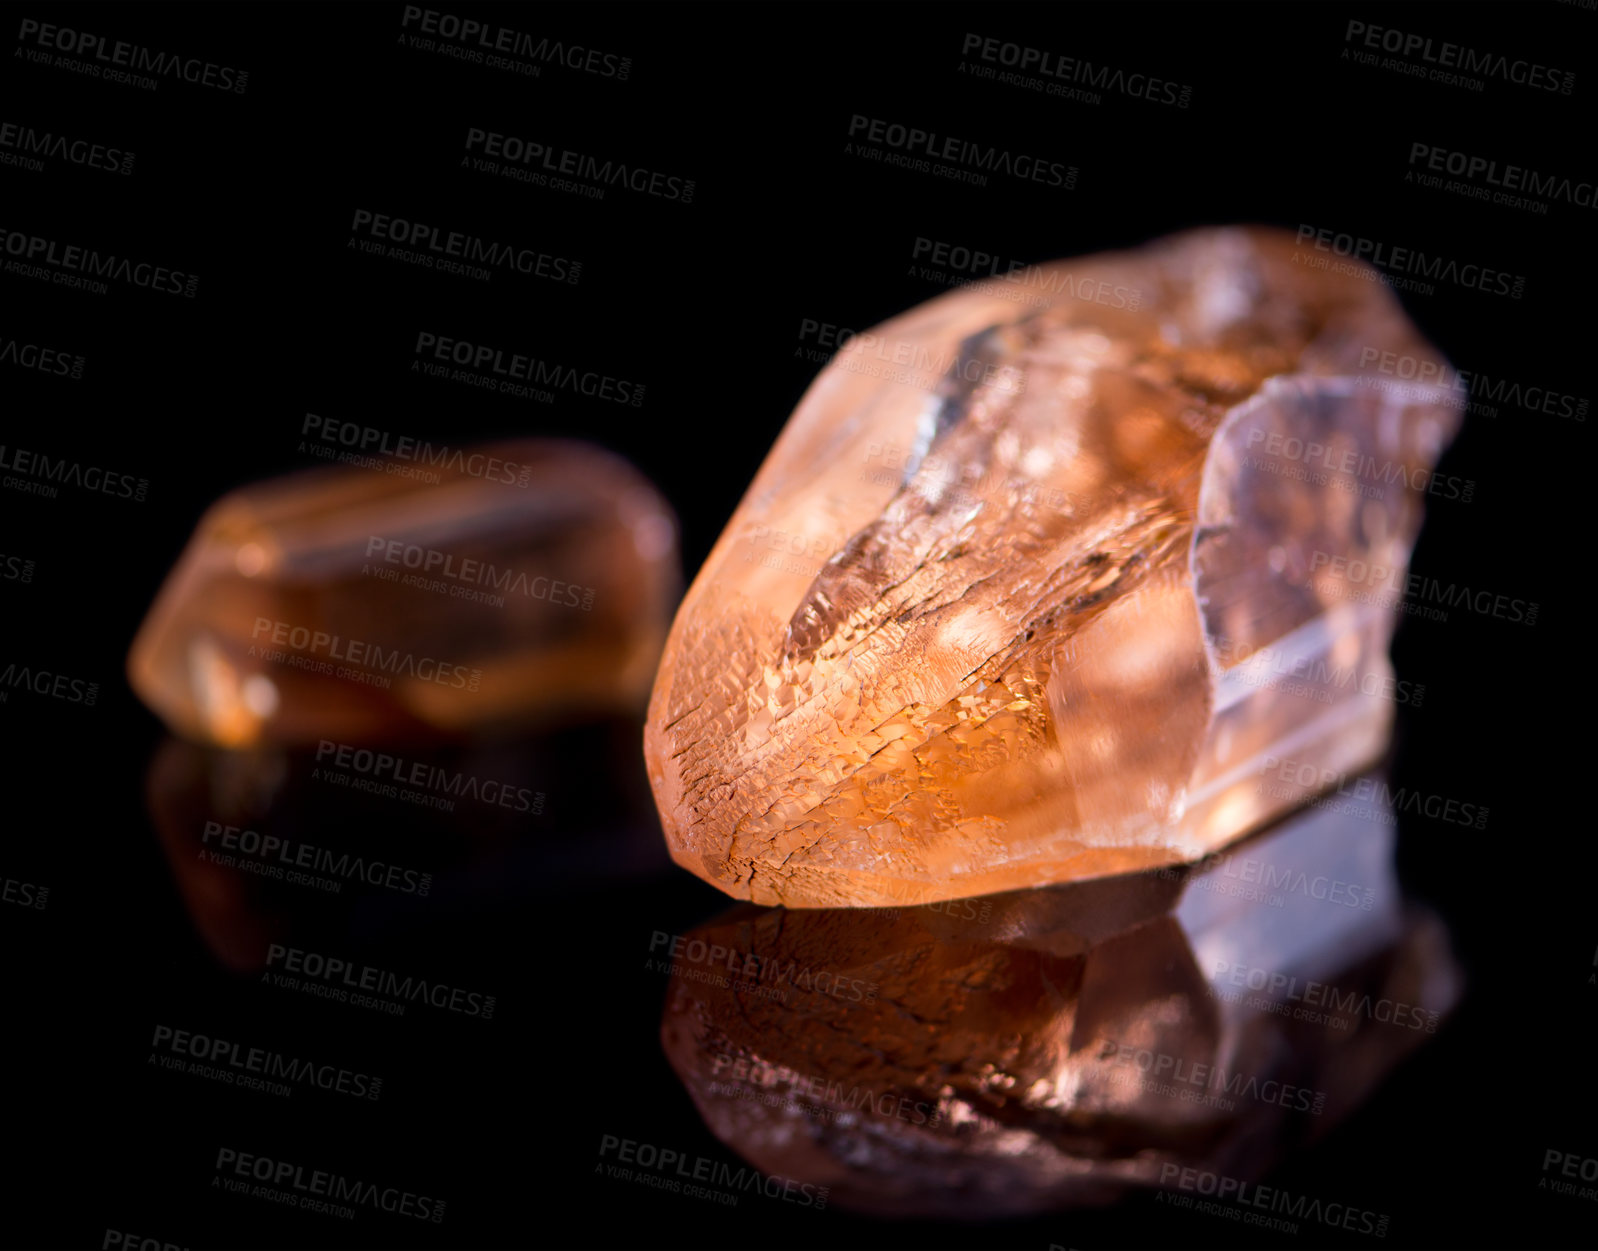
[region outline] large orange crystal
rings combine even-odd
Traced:
[[[1418,530],[1436,462],[1459,424],[1458,396],[1443,387],[1388,388],[1360,368],[1389,354],[1436,358],[1371,269],[1313,269],[1285,232],[1232,229],[1191,232],[1136,251],[1062,262],[936,299],[851,340],[812,384],[706,562],[678,614],[654,688],[644,744],[672,857],[732,896],[797,907],[911,904],[1124,872],[1196,858],[1289,810],[1331,776],[1363,767],[1383,750],[1401,686],[1386,659],[1395,610],[1351,596],[1341,561],[1353,557],[1401,574]],[[1309,782],[1262,789],[1260,771],[1285,759]],[[1047,296],[1028,309],[1010,288]]]

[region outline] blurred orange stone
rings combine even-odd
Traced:
[[[1386,657],[1397,608],[1352,592],[1344,560],[1366,561],[1401,586],[1436,463],[1460,423],[1459,393],[1444,386],[1392,385],[1374,370],[1385,354],[1437,359],[1373,270],[1297,250],[1288,232],[1217,228],[1176,236],[1133,251],[1051,264],[940,297],[849,341],[809,388],[693,584],[676,618],[653,693],[645,740],[651,779],[673,859],[734,897],[798,908],[913,904],[1120,873],[1194,859],[1262,825],[1382,754],[1402,687]],[[1261,788],[1263,771],[1290,763],[1284,786]]]
[[[625,461],[596,447],[568,441],[530,440],[455,450],[441,460],[316,469],[242,488],[211,506],[162,588],[129,652],[128,673],[134,690],[177,734],[227,748],[318,742],[388,742],[447,738],[543,719],[637,708],[646,698],[679,582],[675,519],[659,493]]]

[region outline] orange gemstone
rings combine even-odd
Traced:
[[[647,693],[679,583],[675,521],[659,493],[624,461],[597,448],[572,442],[530,440],[462,450],[431,466],[391,462],[384,471],[349,466],[309,471],[237,490],[210,508],[157,598],[131,648],[127,670],[135,691],[176,733],[230,748],[275,743],[400,741],[444,737],[550,717],[638,707]]]
[[[1359,770],[1382,752],[1398,696],[1387,654],[1396,610],[1352,600],[1327,563],[1354,557],[1403,576],[1432,470],[1459,423],[1459,396],[1443,386],[1386,388],[1360,372],[1384,354],[1434,356],[1373,271],[1336,273],[1300,266],[1290,234],[1260,230],[1204,230],[1127,252],[1052,264],[1020,278],[1053,300],[1035,313],[982,287],[942,296],[850,341],[809,388],[687,595],[665,650],[646,725],[646,759],[675,861],[737,898],[800,907],[918,903],[1124,872],[1195,858],[1278,816],[1318,787],[1262,791],[1257,778],[1268,760],[1290,757],[1318,777]]]

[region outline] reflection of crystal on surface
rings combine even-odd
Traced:
[[[715,1134],[764,1172],[831,1187],[833,1201],[881,1214],[985,1216],[1109,1201],[1133,1186],[1154,1185],[1171,1162],[1250,1179],[1355,1109],[1390,1069],[1425,1040],[1458,997],[1460,976],[1440,920],[1401,900],[1393,866],[1393,827],[1331,806],[1307,809],[1199,870],[1169,870],[897,910],[763,910],[744,904],[691,932],[676,952],[661,1034],[667,1057]]]
[[[405,474],[350,467],[309,471],[237,490],[210,508],[162,589],[129,653],[129,678],[137,692],[173,729],[195,740],[234,748],[269,743],[420,739],[548,716],[637,706],[648,690],[678,578],[674,519],[658,493],[629,464],[595,447],[572,442],[531,440],[462,450],[435,464],[394,462]]]
[[[410,933],[424,923],[457,937],[471,925],[533,906],[543,910],[578,887],[612,889],[658,876],[667,866],[639,757],[635,713],[486,740],[347,751],[301,748],[220,749],[168,736],[151,759],[145,785],[148,813],[179,893],[200,937],[225,967],[239,971],[261,970],[269,941],[301,946]],[[604,774],[607,784],[576,799],[551,784],[586,772]]]
[[[1441,386],[1394,391],[1355,377],[1373,350],[1427,358],[1430,350],[1379,281],[1296,265],[1291,236],[1264,230],[1198,231],[1148,248],[1043,267],[1027,289],[1056,294],[1048,308],[1023,314],[1005,297],[973,288],[934,300],[850,341],[809,389],[704,566],[677,616],[655,688],[644,742],[672,856],[723,891],[761,903],[819,907],[925,902],[1130,871],[1194,858],[1292,809],[1307,792],[1267,793],[1254,784],[1269,754],[1332,773],[1362,769],[1381,752],[1392,716],[1391,608],[1352,603],[1317,563],[1317,552],[1403,571],[1420,522],[1426,477],[1458,425],[1458,397]],[[1079,298],[1082,289],[1124,293],[1101,301]]]
[[[232,855],[219,846],[209,849],[205,823],[242,828],[258,827],[253,815],[266,810],[283,784],[288,759],[279,752],[221,752],[169,738],[153,757],[146,781],[146,795],[151,819],[173,872],[175,884],[200,935],[223,966],[239,972],[263,968],[268,943],[280,940],[290,924],[282,908],[272,909],[260,899],[263,876],[276,868],[268,858]],[[222,856],[241,861],[244,867],[222,863]]]

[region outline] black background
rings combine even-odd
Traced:
[[[0,491],[0,548],[37,561],[32,583],[0,582],[5,656],[101,682],[93,709],[14,691],[0,709],[7,800],[0,874],[51,886],[47,911],[0,907],[6,1059],[0,1134],[9,1158],[0,1224],[12,1246],[98,1246],[109,1227],[191,1246],[1271,1246],[1271,1237],[1139,1199],[1109,1211],[993,1225],[895,1224],[756,1201],[728,1210],[594,1176],[598,1139],[608,1133],[734,1160],[701,1124],[657,1042],[664,978],[642,968],[652,931],[683,932],[726,901],[664,860],[632,725],[526,748],[549,807],[486,872],[457,865],[433,898],[302,918],[338,948],[497,992],[496,1020],[381,1018],[288,996],[221,968],[193,925],[145,805],[145,771],[165,734],[122,677],[127,644],[205,505],[234,486],[312,463],[297,447],[307,411],[444,441],[526,434],[577,434],[625,454],[659,485],[680,515],[685,572],[695,571],[817,366],[797,356],[803,319],[863,329],[942,290],[910,275],[917,236],[1033,261],[1087,253],[1206,223],[1311,224],[1526,276],[1521,300],[1448,285],[1403,300],[1420,327],[1459,367],[1583,397],[1590,392],[1592,209],[1558,200],[1541,216],[1407,184],[1409,146],[1419,140],[1581,180],[1592,176],[1595,11],[1575,5],[627,6],[472,7],[451,12],[632,57],[625,83],[549,64],[534,79],[401,46],[402,6],[8,6],[0,32],[0,118],[137,152],[129,178],[49,160],[41,173],[0,165],[0,226],[149,259],[202,277],[193,301],[116,283],[100,296],[0,273],[0,335],[84,355],[82,381],[3,368],[3,442],[149,478],[143,504],[67,489],[55,501]],[[1401,676],[1426,686],[1424,706],[1400,709],[1394,780],[1490,807],[1488,829],[1405,822],[1399,854],[1406,885],[1446,915],[1470,982],[1463,1008],[1350,1123],[1273,1175],[1287,1188],[1344,1194],[1392,1217],[1392,1245],[1590,1245],[1598,1208],[1537,1188],[1546,1148],[1596,1155],[1591,812],[1585,797],[1591,425],[1503,404],[1495,418],[1471,417],[1442,469],[1477,482],[1472,502],[1432,499],[1414,571],[1539,603],[1534,627],[1470,613],[1402,623],[1394,651]],[[161,1021],[381,1072],[385,1097],[372,1104],[307,1091],[281,1101],[148,1068],[149,1032]],[[441,1226],[370,1213],[348,1223],[224,1195],[208,1186],[221,1144],[389,1180],[449,1200]],[[641,407],[570,398],[545,406],[422,377],[409,368],[422,329],[598,370],[646,384]],[[577,286],[503,273],[484,284],[364,255],[345,247],[360,207],[581,259]],[[597,202],[462,169],[464,135],[476,125],[695,180],[691,205],[614,189]],[[1000,177],[972,187],[843,155],[854,113],[1047,156],[1080,170],[1071,191]],[[25,16],[250,70],[242,96],[173,80],[144,92],[15,57]],[[1492,79],[1481,93],[1354,64],[1342,55],[1351,18],[1576,71],[1571,96]],[[1107,91],[1095,106],[958,74],[968,30],[1191,85],[1185,110]],[[314,819],[375,825],[395,814],[359,805]],[[324,901],[290,890],[279,904],[314,915]],[[1309,1226],[1294,1246],[1358,1240]]]

